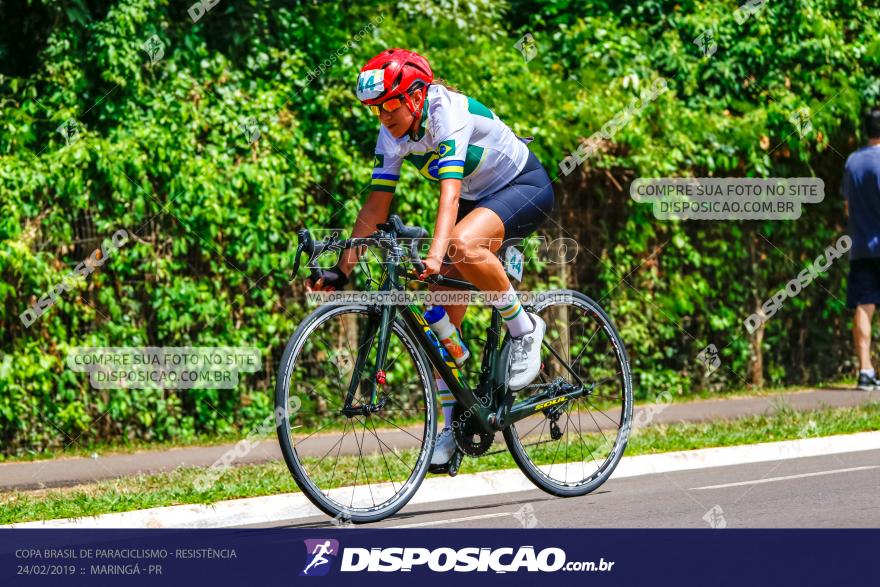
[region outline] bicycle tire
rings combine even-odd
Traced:
[[[540,294],[533,304],[523,304],[528,312],[539,312],[558,303],[558,300],[572,299],[599,321],[613,343],[621,369],[624,392],[624,405],[621,411],[621,424],[610,454],[592,476],[580,483],[570,485],[552,481],[544,471],[529,457],[519,436],[515,425],[510,425],[503,430],[504,439],[513,459],[526,477],[539,488],[552,495],[563,497],[574,497],[588,494],[602,485],[612,474],[625,450],[632,424],[633,408],[631,371],[629,361],[624,344],[614,324],[598,303],[582,293],[571,290],[556,290]],[[505,348],[509,343],[509,337],[504,343]]]
[[[418,489],[427,473],[436,438],[436,410],[434,385],[428,360],[414,340],[405,323],[398,316],[389,330],[397,336],[416,365],[421,381],[426,404],[425,410],[427,419],[424,441],[417,459],[417,464],[402,491],[392,502],[362,511],[343,507],[331,499],[313,482],[301,461],[292,438],[290,418],[281,418],[276,427],[278,437],[284,459],[297,485],[311,502],[320,510],[337,520],[344,522],[361,523],[375,522],[393,515],[406,505]],[[343,306],[323,305],[304,319],[287,343],[278,371],[275,402],[276,413],[288,413],[290,394],[290,378],[298,357],[309,336],[325,321],[332,317],[347,313],[376,314],[375,309],[362,305],[353,304]]]

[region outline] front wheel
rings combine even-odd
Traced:
[[[540,315],[547,325],[542,351],[543,367],[536,382],[519,394],[550,394],[561,386],[580,386],[585,395],[538,412],[507,427],[503,433],[507,446],[519,468],[537,486],[550,494],[566,497],[584,495],[595,490],[609,478],[624,452],[631,428],[633,404],[630,366],[622,340],[610,319],[597,303],[582,293],[570,290],[558,290],[539,295],[534,304],[524,306],[528,311]]]
[[[387,357],[381,369],[386,372],[386,383],[377,387],[375,402],[370,393],[375,364],[378,335],[379,313],[364,305],[322,306],[305,319],[290,339],[282,358],[276,386],[277,431],[284,459],[296,483],[316,507],[336,519],[358,523],[378,521],[394,514],[412,498],[427,472],[435,440],[436,412],[432,379],[429,363],[399,318],[391,324]]]

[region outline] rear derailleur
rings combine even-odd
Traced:
[[[562,437],[563,433],[558,425],[558,421],[565,412],[565,408],[568,402],[564,403],[542,411],[549,421],[550,434],[551,440],[557,440]]]

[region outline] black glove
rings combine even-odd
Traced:
[[[317,269],[317,277],[323,279],[323,287],[332,287],[338,290],[343,288],[348,282],[348,277],[342,270],[337,267],[335,267],[328,269]],[[318,280],[314,280],[313,284],[317,281]]]

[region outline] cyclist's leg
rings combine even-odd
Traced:
[[[487,292],[506,291],[510,284],[502,266],[496,255],[504,239],[505,227],[498,213],[486,207],[477,207],[461,220],[454,228],[450,243],[449,256],[457,272],[480,289]]]
[[[452,414],[456,401],[446,384],[435,369],[434,375],[438,393],[438,398],[444,415],[444,429],[452,426]],[[468,304],[444,304],[444,308],[454,326],[460,329],[465,314],[468,308]],[[440,272],[441,275],[453,278],[465,279],[452,263],[444,262]],[[462,200],[459,207],[457,222],[471,211],[476,203],[472,201]],[[432,285],[428,288],[432,291],[460,292],[463,290],[436,285]]]
[[[469,305],[463,302],[467,299],[462,296],[462,303],[448,304],[444,304],[443,306],[452,323],[460,329],[463,319]],[[456,266],[452,264],[444,264],[441,268],[440,275],[458,279],[466,279],[458,270]],[[456,288],[441,286],[433,284],[428,288],[432,291],[445,292],[461,292],[465,295],[467,292]]]
[[[444,308],[451,321],[460,330],[463,319],[468,307],[468,304],[447,304]],[[460,223],[467,215],[473,211],[477,203],[471,200],[460,199],[456,220],[456,224]],[[461,279],[466,279],[452,262],[447,259],[441,268],[440,274],[449,277]],[[462,291],[451,288],[433,285],[429,288],[433,291]]]
[[[451,427],[452,421],[452,412],[456,402],[455,398],[449,390],[448,386],[435,369],[434,372],[435,382],[437,386],[439,402],[443,411],[444,421],[444,428]],[[468,306],[464,304],[449,304],[443,306],[453,324],[460,329],[462,321]],[[463,276],[455,269],[453,265],[444,264],[441,268],[441,275],[457,278],[463,278]],[[428,288],[432,291],[447,291],[451,292],[460,291],[452,288],[433,285]]]
[[[513,290],[497,254],[503,240],[516,241],[532,233],[549,217],[554,201],[552,182],[534,154],[530,152],[528,161],[520,174],[504,188],[479,200],[471,211],[456,226],[453,232],[450,253],[460,273],[482,290],[488,292],[505,292],[505,299],[512,294]],[[516,337],[531,330],[531,322],[523,314],[514,296],[514,304],[498,306],[512,336]]]
[[[546,172],[532,153],[522,172],[509,184],[497,192],[479,200],[474,210],[455,226],[451,240],[450,254],[459,271],[469,281],[486,292],[499,292],[489,296],[489,302],[498,309],[512,338],[508,384],[512,390],[520,389],[532,382],[540,368],[540,348],[545,326],[540,317],[529,314],[524,310],[497,255],[503,240],[519,239],[533,232],[549,215],[552,210],[554,198],[552,184]]]

